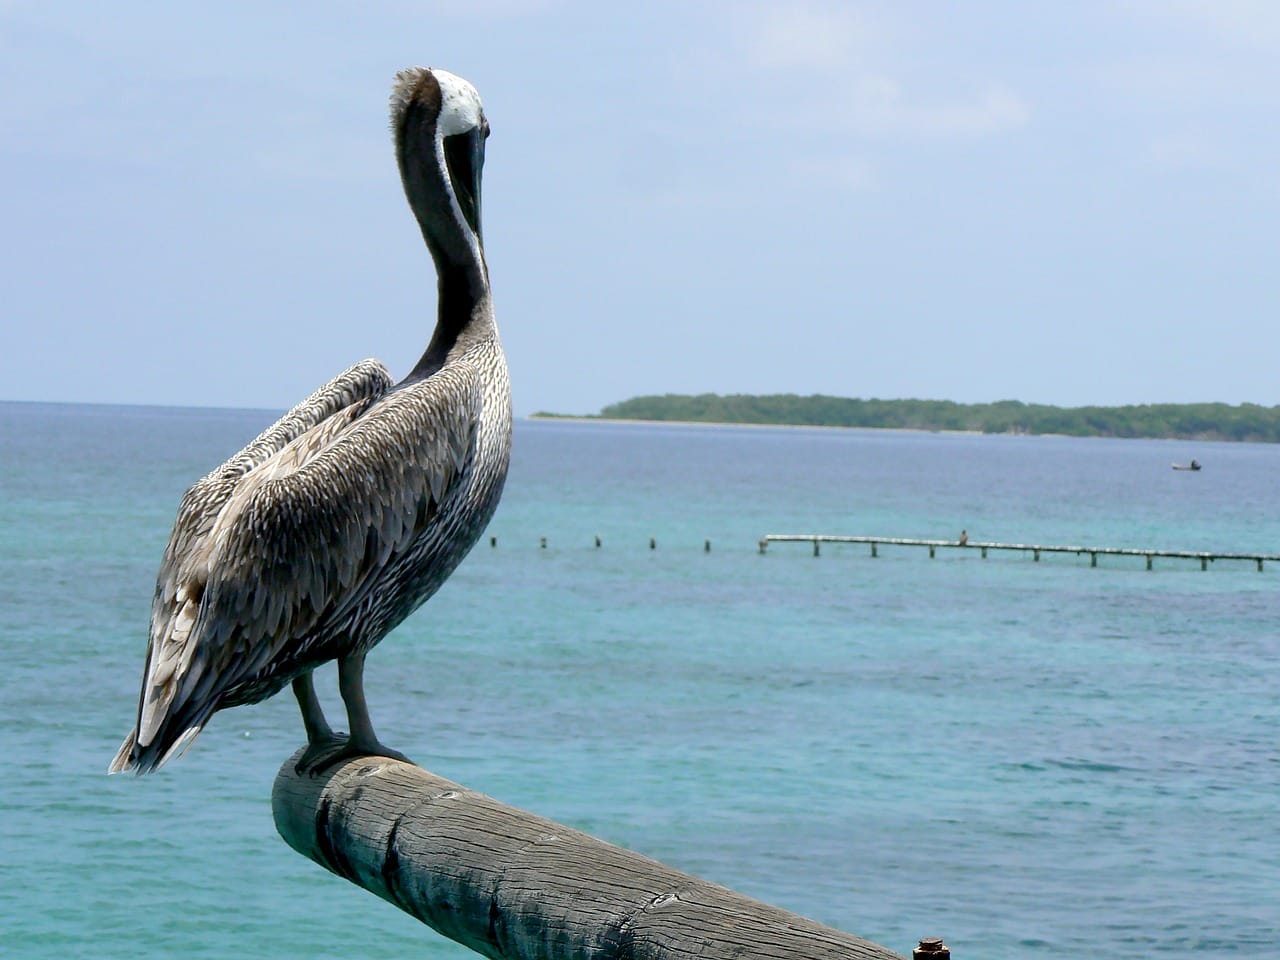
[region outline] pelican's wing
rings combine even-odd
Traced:
[[[244,478],[308,432],[327,422],[345,424],[388,390],[393,380],[388,370],[377,360],[366,360],[351,367],[299,403],[226,462],[193,485],[182,499],[157,577],[144,677],[138,712],[139,723],[123,743],[110,768],[114,773],[134,765],[150,679],[158,662],[156,654],[168,642],[188,636],[197,616],[207,574],[207,562],[213,542],[210,532]],[[333,419],[345,410],[347,417]]]
[[[386,392],[392,384],[392,376],[378,360],[368,359],[351,367],[296,405],[239,452],[192,486],[183,497],[160,567],[153,605],[153,619],[175,601],[178,581],[183,577],[181,566],[184,559],[199,551],[199,544],[206,539],[215,520],[243,477],[298,437],[340,411],[354,405],[362,409]]]
[[[477,379],[458,367],[390,394],[358,418],[341,413],[300,436],[246,475],[211,527],[207,562],[192,564],[193,578],[179,581],[169,618],[154,627],[141,708],[137,742],[144,748],[154,743],[166,755],[177,745],[193,736],[217,707],[221,695],[241,684],[270,674],[274,664],[302,652],[321,622],[331,627],[377,589],[393,558],[405,552],[437,518],[440,505],[455,485],[471,450],[480,401]],[[202,584],[198,575],[201,565],[208,574]]]

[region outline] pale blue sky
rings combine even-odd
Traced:
[[[986,401],[1009,398],[1069,405],[1211,400],[1280,403],[1280,3],[1225,0],[723,3],[454,2],[156,4],[0,0],[0,298],[4,328],[0,399],[286,407],[359,358],[376,355],[400,375],[419,357],[434,318],[434,273],[400,191],[387,124],[387,92],[396,69],[418,63],[452,69],[478,86],[492,124],[483,197],[486,245],[518,411],[595,412],[606,403],[652,392],[787,392]]]

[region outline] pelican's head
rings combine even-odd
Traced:
[[[391,120],[397,148],[397,155],[407,195],[434,253],[443,252],[452,260],[457,240],[463,240],[479,263],[483,263],[481,217],[481,178],[488,127],[479,93],[467,80],[437,68],[414,67],[398,72],[391,96]]]

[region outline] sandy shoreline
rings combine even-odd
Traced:
[[[900,427],[845,426],[809,424],[759,423],[709,421],[663,420],[628,418],[614,418],[568,415],[547,415],[531,414],[522,418],[529,421],[623,424],[756,429],[792,429],[846,431],[903,432],[967,435],[985,435],[982,431]],[[1012,436],[1022,434],[1000,434]]]

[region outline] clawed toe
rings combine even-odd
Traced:
[[[295,772],[300,775],[317,776],[323,771],[342,762],[364,756],[380,756],[411,763],[410,759],[402,753],[387,747],[375,740],[370,743],[366,743],[355,740],[346,735],[339,734],[309,743],[295,766]]]
[[[310,741],[295,765],[295,772],[300,775],[305,774],[314,777],[324,768],[331,765],[348,743],[349,739],[346,735],[334,735]]]

